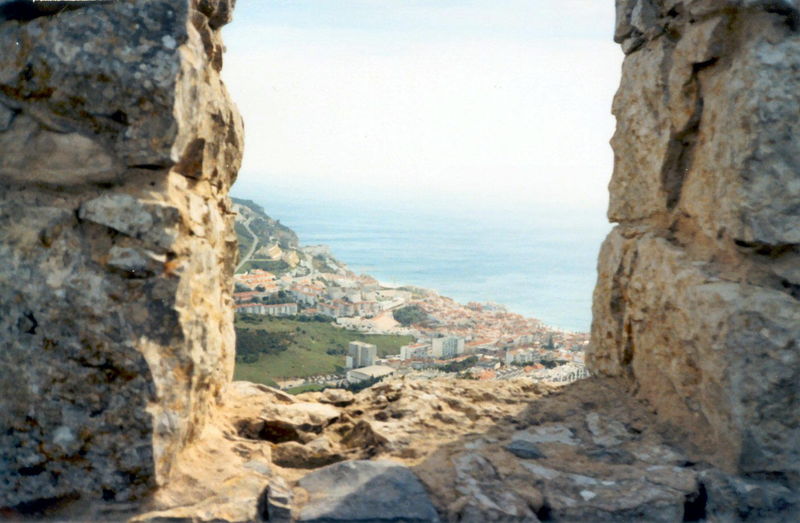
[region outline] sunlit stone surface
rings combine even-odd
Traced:
[[[613,105],[618,124],[612,143],[616,160],[611,185],[610,218],[619,224],[603,244],[594,299],[590,366],[596,373],[626,377],[637,394],[651,403],[661,419],[690,439],[705,457],[732,472],[770,475],[796,484],[800,470],[800,246],[800,97],[800,41],[797,2],[737,1],[677,1],[619,0],[616,36],[626,53],[622,82]]]
[[[242,145],[242,124],[219,78],[222,46],[217,29],[230,19],[230,3],[153,0],[79,4],[80,8],[54,12],[43,6],[0,3],[0,180],[0,507],[34,508],[65,498],[125,500],[140,496],[165,480],[175,454],[201,431],[209,410],[232,373],[234,353],[230,285],[235,253],[232,212],[227,193],[239,167]]]

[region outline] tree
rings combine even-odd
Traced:
[[[393,315],[394,319],[404,326],[409,326],[416,323],[421,323],[428,319],[427,313],[417,305],[410,305],[393,311]]]
[[[351,392],[356,393],[367,388],[368,388],[382,380],[382,378],[369,378],[369,379],[354,383],[349,383],[345,388]]]
[[[250,363],[257,361],[261,354],[277,354],[288,349],[291,342],[291,334],[284,332],[271,332],[261,329],[252,329],[236,328],[236,358],[239,362]]]
[[[294,303],[295,301],[292,295],[287,291],[281,290],[266,297],[262,298],[262,302],[266,304],[275,304]]]
[[[475,365],[478,361],[478,356],[471,356],[463,360],[451,362],[447,364],[438,367],[440,371],[447,372],[460,372],[469,368]]]

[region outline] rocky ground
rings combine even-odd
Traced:
[[[312,522],[353,521],[737,521],[787,521],[794,513],[798,496],[777,482],[731,476],[709,466],[676,443],[643,404],[629,398],[614,380],[588,379],[562,388],[519,381],[484,383],[465,380],[444,379],[427,381],[388,381],[354,395],[341,389],[291,396],[265,386],[236,381],[228,386],[223,404],[197,443],[180,455],[168,486],[158,491],[145,508],[113,506],[94,510],[93,519],[132,519],[138,522],[171,521],[292,521]]]

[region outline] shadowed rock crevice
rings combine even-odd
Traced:
[[[793,283],[787,280],[783,279],[780,281],[780,285],[784,290],[786,292],[795,299],[800,300],[800,284]]]
[[[47,0],[42,1],[32,0],[5,0],[0,2],[0,24],[4,21],[14,21],[27,22],[43,16],[53,16],[66,11],[78,9],[91,6],[91,5],[109,3],[114,0],[103,0],[69,1]]]
[[[756,255],[771,258],[777,258],[779,257],[797,250],[800,246],[795,244],[790,244],[776,245],[763,242],[758,242],[735,239],[734,244],[739,247]]]
[[[668,61],[669,71],[666,82],[668,86],[669,105],[673,114],[671,120],[673,128],[666,150],[661,173],[661,184],[666,197],[666,211],[674,211],[681,198],[684,182],[692,167],[695,151],[699,137],[704,105],[702,81],[699,75],[703,71],[717,64],[719,57],[715,55],[721,52],[719,28],[726,20],[716,23],[712,22],[695,26],[684,37],[689,41],[690,50],[678,39],[672,59]],[[710,27],[704,30],[703,25]]]
[[[786,2],[777,0],[773,1],[768,1],[764,2],[764,9],[766,12],[778,15],[782,17],[787,28],[791,31],[796,32],[800,27],[800,11],[796,8]]]
[[[683,521],[688,522],[698,522],[705,521],[707,516],[707,511],[708,495],[705,486],[702,482],[698,484],[698,490],[687,495],[684,505]]]
[[[155,164],[138,164],[136,165],[130,165],[129,168],[132,169],[139,169],[149,171],[163,171],[167,170],[171,167],[167,165]]]
[[[300,432],[290,423],[279,420],[259,420],[255,421],[249,420],[242,420],[237,423],[238,434],[243,437],[250,439],[268,441],[277,444],[292,441],[301,441]]]
[[[684,181],[692,162],[693,153],[696,145],[698,132],[700,124],[699,117],[696,122],[690,127],[678,133],[671,139],[667,149],[665,160],[661,175],[661,182],[666,198],[666,209],[672,211],[676,206],[680,199]],[[702,111],[702,99],[698,103],[698,113]]]

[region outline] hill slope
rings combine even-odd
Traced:
[[[241,233],[245,230],[241,223],[247,222],[251,231],[256,234],[258,240],[264,244],[277,243],[282,249],[298,248],[299,239],[293,230],[267,215],[263,208],[251,200],[232,198],[241,219],[237,219],[237,234],[240,238],[240,247],[243,243],[248,243],[253,240],[249,237],[243,238]]]
[[[285,318],[262,317],[249,315],[242,315],[237,318],[236,325],[237,333],[244,329],[274,333],[286,333],[290,338],[287,350],[274,354],[263,354],[254,363],[236,362],[235,379],[271,385],[272,381],[291,377],[300,378],[317,375],[341,373],[348,344],[352,341],[361,341],[376,344],[379,357],[399,353],[401,346],[413,342],[414,338],[410,336],[378,335],[371,335],[336,327],[327,322],[307,321]]]

